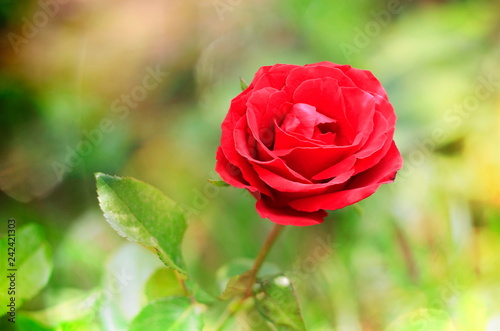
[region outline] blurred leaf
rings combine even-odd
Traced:
[[[209,183],[210,183],[215,186],[220,187],[226,187],[231,186],[222,180],[218,180],[208,179]]]
[[[263,316],[265,318],[273,323],[278,330],[306,330],[300,311],[293,287],[289,278],[282,275],[274,275],[276,276],[266,277],[259,282],[263,291],[256,295],[255,300],[257,309]]]
[[[34,297],[47,283],[50,277],[53,267],[51,251],[40,226],[36,224],[29,224],[16,230],[16,237],[5,237],[0,240],[0,251],[5,257],[5,263],[7,263],[8,252],[14,252],[12,249],[16,252],[11,256],[15,258],[15,265],[8,267],[17,270],[13,271],[6,270],[6,275],[0,278],[0,288],[5,289],[0,292],[0,305],[5,308],[10,301],[10,297],[15,297],[16,308],[19,309],[25,301]],[[8,276],[15,273],[15,294],[8,294],[11,280]],[[9,243],[9,238],[15,238],[15,242],[11,240]],[[2,314],[7,312],[3,309]]]
[[[166,268],[159,259],[144,247],[133,243],[127,243],[120,248],[111,258],[105,268],[105,272],[103,282],[103,300],[100,315],[104,330],[122,330],[127,328],[133,319],[149,302],[148,297],[144,294],[147,282],[158,268]]]
[[[155,300],[172,296],[184,296],[186,295],[173,270],[164,267],[160,267],[150,277],[145,285],[144,292],[150,302]],[[212,303],[215,299],[215,298],[202,289],[198,284],[194,283],[191,278],[184,281],[188,290],[198,302],[206,304]]]
[[[168,198],[155,188],[136,179],[115,177],[97,173],[96,178],[100,205],[108,222],[121,236],[133,241],[155,249],[165,265],[178,271],[183,277],[187,278],[181,251],[181,245],[186,226],[185,216],[175,202]]]
[[[192,305],[189,299],[182,297],[171,297],[156,301],[145,307],[132,322],[128,330],[131,331],[142,331],[146,330],[151,331],[170,331],[201,330],[203,325],[201,318],[201,316],[197,310],[196,306]]]
[[[63,325],[72,330],[92,330],[91,326],[95,318],[101,293],[97,290],[91,291],[83,291],[72,289],[63,289],[58,295],[59,302],[53,306],[47,308],[43,310],[35,311],[23,311],[20,319],[19,324],[26,325],[26,330],[32,330],[31,325],[33,325],[33,330],[45,330],[45,327],[49,329],[59,328]]]
[[[386,331],[417,331],[424,330],[447,331],[455,330],[449,316],[445,311],[433,309],[426,309],[422,308],[406,314],[399,318],[388,327]]]
[[[159,299],[171,296],[184,296],[184,292],[173,270],[169,269],[163,267],[156,270],[153,274],[148,280],[145,286],[145,294],[148,298],[149,301],[153,301]]]
[[[233,260],[219,268],[216,273],[217,282],[224,287],[224,291],[218,298],[222,300],[228,300],[236,296],[244,294],[245,289],[247,288],[249,279],[247,273],[252,267],[254,262],[252,259],[243,258],[239,258]],[[260,277],[267,275],[275,274],[280,272],[279,268],[273,264],[268,262],[264,262],[256,276]]]
[[[54,329],[52,328],[44,325],[34,319],[31,318],[22,313],[21,312],[18,316],[17,314],[16,322],[16,326],[17,330],[24,331],[50,331]]]
[[[244,273],[252,268],[254,262],[253,259],[245,258],[236,258],[225,264],[219,268],[216,272],[216,278],[219,285],[222,290],[228,282],[230,278]],[[260,268],[257,276],[272,275],[279,273],[280,269],[274,264],[269,262],[264,262]]]
[[[248,88],[248,85],[242,77],[240,77],[240,86],[242,91],[243,91]]]
[[[220,294],[218,298],[222,300],[229,300],[237,296],[244,294],[247,289],[251,284],[252,279],[250,271],[247,271],[240,275],[236,275],[230,278],[227,284],[225,289],[222,294]]]
[[[187,287],[194,297],[197,302],[208,305],[213,303],[216,299],[215,297],[207,292],[197,284],[191,282],[191,279],[187,279],[186,282]]]

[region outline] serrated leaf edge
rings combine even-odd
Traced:
[[[169,268],[171,268],[179,272],[183,277],[187,278],[187,272],[181,268],[176,265],[168,256],[164,250],[160,246],[156,238],[150,234],[150,233],[139,220],[133,212],[129,206],[115,190],[111,188],[107,182],[102,178],[102,182],[119,198],[120,202],[124,205],[140,226],[153,240],[154,246],[128,237],[126,234],[117,228],[117,225],[112,222],[112,217],[104,210],[103,206],[103,202],[99,193],[99,189],[97,189],[97,193],[98,197],[99,205],[101,209],[106,220],[117,233],[121,236],[132,242],[133,242],[152,247],[156,250],[158,256],[163,263]],[[136,181],[142,183],[151,187],[156,191],[157,189],[150,185],[137,179],[130,177],[122,177],[109,175],[102,173],[95,173],[96,181],[100,179],[105,176],[119,180],[131,180]],[[157,191],[163,195],[163,193],[159,190]]]

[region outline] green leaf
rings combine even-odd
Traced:
[[[227,284],[225,289],[222,294],[220,294],[218,298],[221,300],[229,300],[237,296],[243,295],[251,284],[252,280],[250,270],[240,275],[236,275],[230,278]]]
[[[54,330],[54,329],[45,325],[44,325],[38,321],[29,317],[22,313],[21,313],[17,315],[16,320],[16,326],[17,330],[36,331],[50,331]]]
[[[274,275],[276,276],[266,277],[259,282],[261,287],[261,292],[255,296],[255,301],[257,310],[279,330],[306,330],[300,311],[293,287],[289,278],[283,275]]]
[[[148,299],[148,301],[152,301],[171,296],[186,296],[186,294],[175,275],[174,271],[163,266],[156,270],[147,281],[144,292]],[[184,281],[189,293],[195,298],[198,303],[211,304],[215,299],[215,298],[202,289],[198,284],[194,283],[193,278],[191,278]]]
[[[102,302],[100,313],[101,322],[104,330],[125,330],[133,319],[148,303],[148,298],[144,295],[144,291],[146,284],[153,274],[159,268],[165,268],[164,264],[157,258],[145,247],[129,242],[127,242],[111,256],[105,267],[105,271],[103,279]],[[167,269],[174,273],[173,269]]]
[[[170,298],[161,299],[150,304],[141,311],[132,322],[128,330],[131,331],[169,331],[202,330],[203,324],[199,312],[199,308],[191,303],[190,300],[184,297],[168,297]]]
[[[95,316],[98,308],[98,303],[101,297],[101,293],[97,290],[87,291],[78,290],[71,288],[65,288],[57,291],[51,301],[56,301],[54,305],[39,311],[24,311],[19,316],[20,320],[15,324],[22,325],[34,325],[31,327],[26,327],[25,330],[45,330],[42,328],[47,328],[51,330],[64,328],[65,326],[72,330],[93,330],[92,326],[95,325]]]
[[[230,185],[222,180],[218,180],[208,179],[208,182],[215,186],[220,187],[229,187]]]
[[[242,77],[240,77],[240,86],[242,91],[243,91],[248,88],[248,84],[246,83]]]
[[[15,257],[15,265],[8,267],[16,270],[14,271],[7,270],[5,275],[0,278],[0,296],[0,306],[5,307],[10,303],[11,297],[15,297],[16,308],[19,309],[24,302],[34,297],[39,291],[45,287],[50,277],[53,266],[51,251],[40,226],[36,224],[29,224],[17,229],[15,237],[15,242],[7,236],[0,240],[0,251],[5,259],[6,264],[8,257]],[[15,282],[15,286],[10,289],[11,285],[11,280]],[[15,275],[12,279],[8,277],[11,273]],[[7,310],[3,309],[1,314],[5,314]],[[12,255],[8,255],[9,251]],[[15,294],[10,291],[15,291]]]
[[[159,299],[171,296],[184,296],[184,291],[177,278],[173,270],[164,267],[156,270],[146,283],[144,292],[150,302]]]
[[[177,271],[185,278],[187,277],[181,251],[182,239],[187,226],[184,214],[174,201],[168,198],[155,188],[147,184],[132,178],[123,178],[97,173],[96,175],[98,198],[106,219],[115,230],[122,236],[130,240],[155,249],[158,255],[165,265]]]
[[[232,298],[243,294],[249,285],[250,278],[248,272],[252,267],[254,262],[252,259],[242,258],[237,258],[219,268],[216,273],[216,278],[220,287],[224,289],[223,293],[218,298],[222,300],[228,300]],[[266,262],[264,262],[259,271],[257,276],[269,275],[279,273],[278,267],[273,264]]]
[[[212,304],[216,299],[215,297],[204,290],[198,283],[194,283],[191,277],[190,279],[186,280],[186,285],[189,291],[193,296],[196,301],[203,304],[208,305]]]

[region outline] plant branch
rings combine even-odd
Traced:
[[[283,230],[285,226],[279,224],[275,224],[273,228],[267,237],[260,250],[256,258],[252,267],[249,271],[250,277],[248,284],[243,296],[239,300],[228,305],[228,308],[225,313],[221,316],[220,320],[216,324],[215,330],[222,330],[225,325],[230,318],[239,311],[246,299],[252,296],[252,289],[257,277],[257,275],[265,259],[269,253],[274,243],[280,234]]]
[[[260,250],[258,254],[250,271],[250,280],[247,289],[243,298],[245,299],[251,296],[253,286],[256,280],[258,272],[260,269],[265,259],[269,253],[272,246],[281,232],[282,232],[285,226],[279,224],[275,224],[273,228],[267,237]]]

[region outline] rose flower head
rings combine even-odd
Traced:
[[[260,216],[278,224],[301,226],[317,224],[323,222],[328,210],[336,210],[355,203],[373,194],[381,184],[392,182],[402,165],[402,158],[393,140],[396,115],[384,89],[371,72],[329,62],[322,62],[303,66],[279,64],[261,67],[248,87],[232,100],[228,113],[223,122],[221,142],[217,152],[216,170],[224,181],[233,186],[246,189],[257,199],[256,208]]]

